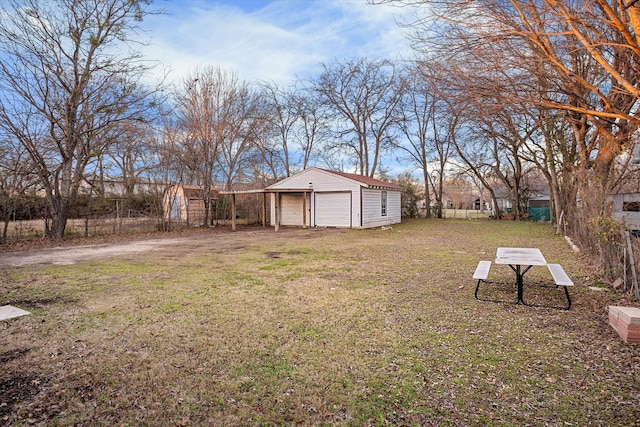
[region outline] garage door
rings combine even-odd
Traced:
[[[336,227],[351,227],[351,192],[332,192],[328,193],[315,193],[315,226]]]

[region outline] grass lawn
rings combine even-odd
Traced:
[[[32,315],[0,323],[0,425],[198,426],[271,425],[560,426],[640,426],[640,345],[625,345],[608,324],[606,306],[621,304],[619,293],[589,290],[596,281],[591,261],[571,252],[565,240],[547,224],[453,220],[411,220],[387,230],[250,229],[233,233],[197,233],[189,244],[127,256],[67,265],[45,265],[6,269],[0,275],[0,302],[32,311]],[[540,247],[548,262],[560,263],[576,284],[570,291],[574,306],[568,311],[475,301],[472,274],[479,260],[493,260],[497,246]],[[514,280],[508,266],[492,265],[491,278]],[[525,278],[541,282],[551,278],[545,268],[534,268]]]

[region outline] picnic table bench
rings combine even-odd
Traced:
[[[473,276],[474,279],[478,279],[479,281],[483,281],[487,280],[489,272],[491,265],[491,261],[480,261],[477,267]]]

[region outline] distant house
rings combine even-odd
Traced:
[[[401,187],[396,185],[361,175],[333,171],[312,167],[267,187],[265,191],[271,194],[271,224],[277,228],[281,226],[340,227],[347,228],[369,228],[392,224],[401,223]]]
[[[167,188],[164,193],[163,206],[164,217],[165,221],[181,222],[185,222],[189,224],[204,224],[205,210],[204,191],[202,187],[190,185],[174,185]],[[210,200],[214,200],[218,198],[219,190],[212,189],[210,195]]]
[[[479,210],[483,211],[485,210],[489,210],[490,206],[488,202],[485,200],[480,198],[476,198],[473,204],[473,209],[475,210]]]
[[[640,193],[635,192],[633,193],[622,193],[608,196],[606,200],[606,207],[610,212],[613,219],[625,225],[625,227],[631,230],[640,230]]]
[[[453,205],[453,201],[446,194],[442,194],[442,209],[452,209]],[[436,215],[438,203],[434,194],[431,194],[430,203],[429,203],[432,215]],[[426,210],[426,199],[422,199],[417,202],[418,209],[424,213]]]
[[[500,191],[496,191],[496,201],[497,205],[494,204],[493,199],[491,202],[490,208],[492,215],[497,215],[498,211],[502,214],[510,214],[512,211],[512,206],[511,201],[507,193]]]
[[[161,193],[166,185],[166,183],[152,178],[137,177],[130,179],[126,182],[124,178],[120,177],[112,177],[98,176],[92,174],[85,177],[80,184],[79,189],[80,194],[101,194],[108,198],[119,198],[126,197],[130,191],[138,195],[146,193]]]

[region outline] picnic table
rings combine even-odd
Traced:
[[[499,247],[496,253],[495,264],[507,264],[516,273],[517,299],[517,303],[526,304],[523,300],[523,295],[524,275],[534,266],[540,266],[548,264],[540,250],[536,248],[525,248],[503,247]]]
[[[496,252],[495,263],[509,266],[516,276],[517,300],[513,303],[531,306],[538,306],[538,305],[526,303],[524,299],[524,276],[533,266],[546,266],[553,278],[554,282],[553,287],[563,286],[567,302],[567,307],[557,307],[553,306],[549,308],[560,308],[568,310],[571,305],[571,301],[568,291],[568,287],[574,284],[559,264],[548,264],[539,248],[499,247]],[[479,281],[476,287],[475,298],[482,300],[478,296],[478,290],[482,282],[491,283],[487,280],[491,261],[480,261],[473,277]],[[505,301],[487,300],[493,302],[503,302]]]

